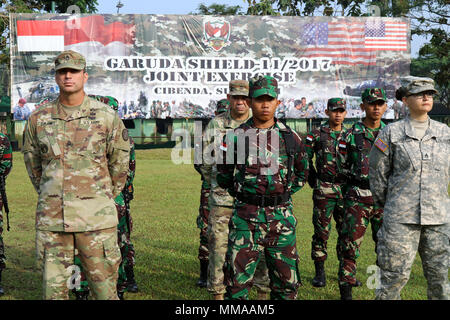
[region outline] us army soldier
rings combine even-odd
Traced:
[[[379,206],[384,206],[384,222],[378,234],[377,260],[380,270],[381,282],[376,294],[376,299],[400,299],[400,293],[409,278],[413,262],[418,251],[422,261],[423,271],[427,281],[427,298],[448,300],[448,274],[450,254],[449,234],[450,220],[450,200],[448,194],[448,187],[450,179],[450,130],[447,125],[430,119],[428,113],[433,108],[433,97],[437,92],[431,78],[408,77],[401,80],[406,92],[402,99],[409,109],[409,115],[404,119],[391,124],[380,132],[369,155],[370,174],[370,186],[374,199]]]
[[[127,177],[130,145],[127,131],[122,121],[110,107],[87,96],[84,91],[84,86],[88,79],[85,57],[73,51],[64,51],[55,58],[55,80],[60,89],[60,94],[56,100],[42,106],[31,114],[26,124],[23,151],[25,164],[32,183],[38,194],[38,202],[36,212],[36,246],[38,266],[43,270],[43,299],[68,299],[68,280],[71,276],[75,249],[77,249],[94,299],[118,299],[116,285],[121,254],[117,242],[117,213],[114,200],[122,191]]]

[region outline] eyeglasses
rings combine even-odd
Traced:
[[[417,99],[423,99],[425,97],[430,98],[434,98],[435,94],[433,91],[424,91],[426,92],[415,93],[417,94],[411,94],[407,96],[409,97],[411,96]]]

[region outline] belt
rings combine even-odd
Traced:
[[[286,203],[290,198],[290,194],[286,193],[278,195],[270,196],[265,195],[261,195],[245,194],[239,193],[235,196],[238,200],[247,204],[255,205],[260,207],[275,206]]]
[[[335,183],[343,183],[347,180],[345,178],[340,175],[335,176],[323,175],[324,176],[319,176],[319,180],[324,182]]]
[[[361,189],[368,189],[369,191],[370,187],[369,180],[366,180],[352,179],[350,182],[351,185],[359,187]]]

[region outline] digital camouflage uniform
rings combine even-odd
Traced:
[[[2,133],[0,133],[0,177],[5,180],[10,171],[12,167],[12,148],[9,141],[8,137]],[[3,201],[0,196],[0,296],[4,293],[1,284],[1,279],[2,270],[6,268],[6,260],[4,244],[2,236],[3,232]]]
[[[99,299],[118,299],[116,290],[117,272],[121,258],[117,240],[117,211],[113,199],[119,195],[125,184],[128,170],[129,152],[130,147],[127,130],[118,115],[106,105],[86,96],[81,105],[72,114],[67,115],[58,99],[42,106],[31,114],[27,121],[24,133],[24,145],[22,150],[26,167],[32,183],[38,194],[38,200],[36,212],[36,247],[39,267],[43,270],[44,299],[68,299],[68,285],[74,261],[74,252],[77,248],[94,298]],[[56,69],[69,68],[81,70],[85,67],[85,60],[80,54],[67,50],[57,57],[55,63]]]
[[[344,131],[343,126],[341,131],[335,131],[331,130],[328,122],[307,134],[305,144],[305,148],[308,155],[310,168],[309,179],[313,184],[313,219],[314,233],[312,239],[311,259],[318,262],[327,260],[327,243],[331,228],[331,218],[333,217],[336,223],[336,230],[340,236],[344,214],[344,210],[343,185],[345,181],[337,155],[338,151],[338,144]],[[336,106],[345,110],[345,105],[342,98],[329,99],[329,105]],[[315,158],[316,170],[314,170],[313,161],[314,154]],[[334,110],[339,108],[331,109],[328,107],[329,110]]]
[[[227,251],[228,235],[228,226],[232,214],[234,198],[229,195],[227,191],[219,186],[217,182],[217,167],[215,163],[215,157],[226,133],[236,128],[245,121],[237,121],[232,118],[230,109],[226,112],[218,115],[210,121],[203,135],[203,162],[200,168],[205,179],[210,185],[209,208],[210,208],[207,233],[208,237],[209,255],[208,276],[207,287],[209,292],[214,295],[224,294],[226,289],[224,282],[224,277],[223,268]],[[267,269],[264,262],[259,265],[256,280],[256,285],[259,290],[268,292],[268,280]],[[237,80],[230,83],[230,94],[242,95],[248,96],[248,81]],[[249,118],[251,115],[251,111],[249,111]]]
[[[380,127],[376,129],[371,129],[367,127],[360,121],[352,126],[344,135],[342,140],[339,143],[339,155],[341,159],[343,170],[347,177],[346,193],[344,202],[345,214],[342,230],[342,237],[338,244],[341,255],[338,275],[340,285],[349,284],[347,285],[356,286],[356,260],[360,254],[360,247],[369,222],[371,223],[373,241],[377,244],[377,233],[381,226],[383,218],[383,208],[376,204],[375,205],[369,185],[369,168],[368,155],[377,136],[380,130],[386,126],[382,121]],[[383,90],[382,96],[386,97]]]
[[[225,268],[225,281],[227,286],[226,299],[248,299],[248,295],[253,283],[253,278],[258,261],[264,256],[269,270],[271,299],[296,299],[300,280],[298,265],[299,259],[296,246],[296,228],[297,220],[293,213],[291,194],[299,190],[307,182],[308,160],[301,138],[278,120],[272,128],[262,129],[255,128],[252,118],[228,135],[222,145],[224,164],[219,164],[217,179],[220,186],[236,196],[232,215],[229,226],[228,247]],[[256,97],[267,94],[277,97],[277,84],[275,79],[266,76],[255,81],[250,88],[250,97]],[[239,151],[238,144],[244,134],[249,134],[246,152]],[[286,140],[289,141],[291,157],[288,161]],[[259,159],[258,154],[265,155],[266,161]],[[266,139],[267,143],[261,144],[262,139]],[[244,159],[239,160],[244,155]]]
[[[376,299],[400,299],[400,292],[409,279],[412,265],[418,251],[421,258],[424,274],[427,281],[427,299],[449,299],[449,288],[448,275],[450,252],[450,201],[448,193],[448,187],[450,179],[450,128],[446,125],[428,118],[428,126],[423,137],[417,133],[409,116],[404,119],[388,125],[378,136],[369,156],[370,170],[370,185],[374,199],[380,206],[384,206],[384,222],[378,234],[379,239],[377,251],[377,258],[380,269],[380,285],[376,291]],[[433,80],[426,78],[409,77],[405,84],[410,94],[432,91],[436,93]]]
[[[129,169],[125,186],[121,193],[115,198],[115,204],[118,215],[118,223],[117,227],[118,235],[118,243],[121,253],[121,261],[118,272],[117,291],[120,293],[126,292],[128,283],[127,278],[127,269],[133,268],[135,264],[135,252],[134,247],[131,241],[132,221],[132,217],[130,211],[130,202],[133,198],[133,182],[135,174],[136,165],[135,152],[135,147],[133,139],[129,136],[130,146]],[[80,269],[80,288],[75,290],[79,293],[84,291],[85,295],[89,292],[88,283],[83,269],[79,255],[76,255],[74,262]],[[88,96],[106,104],[116,111],[118,110],[118,103],[116,99],[110,96],[90,95]]]

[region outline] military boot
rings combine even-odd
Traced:
[[[315,266],[315,272],[316,272],[315,276],[312,281],[312,285],[315,287],[325,287],[326,285],[326,277],[324,267],[324,262],[322,261],[316,261],[314,262]]]
[[[347,284],[339,284],[339,288],[341,297],[341,300],[352,300],[352,287],[354,286]]]
[[[124,292],[122,291],[118,291],[117,293],[119,300],[125,300],[124,297]]]
[[[132,293],[136,293],[138,292],[138,288],[137,284],[135,280],[133,266],[131,265],[125,267],[125,271],[127,279],[127,291]]]
[[[73,292],[75,295],[76,300],[89,300],[88,298],[89,294],[89,290],[85,290],[77,291],[74,289],[73,288]]]
[[[200,260],[200,276],[196,284],[198,287],[202,288],[206,288],[207,286],[207,276],[208,264],[208,260]]]
[[[0,270],[0,296],[3,295],[4,295],[4,290],[2,286],[1,285],[1,275],[3,270],[1,268]]]

